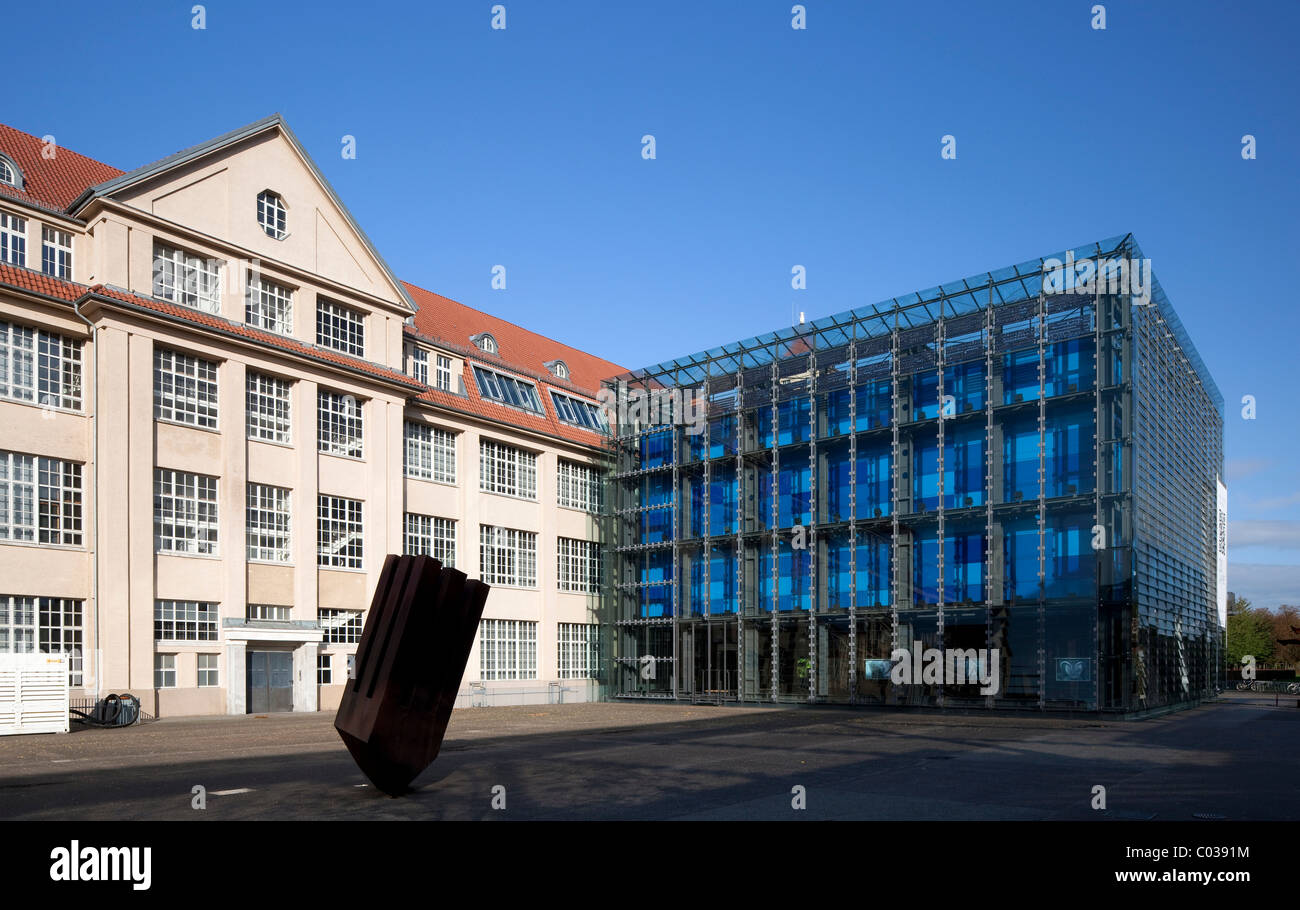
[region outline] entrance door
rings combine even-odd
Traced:
[[[249,713],[291,712],[293,708],[293,654],[288,651],[250,651],[247,655],[247,703]]]

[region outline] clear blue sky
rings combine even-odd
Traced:
[[[491,30],[491,0],[411,4],[325,2],[293,5],[211,0],[204,31],[191,29],[191,3],[19,5],[5,11],[7,89],[0,120],[126,170],[280,110],[400,277],[634,368],[789,324],[792,307],[818,317],[1127,231],[1134,231],[1226,398],[1233,590],[1264,603],[1300,602],[1300,482],[1296,476],[1300,321],[1292,283],[1298,241],[1297,118],[1299,3],[1108,2],[1106,31],[1090,28],[1092,2],[889,3],[807,0],[807,30],[792,30],[789,0],[562,2],[506,0],[507,29]],[[508,290],[490,290],[490,268],[507,266]],[[808,290],[789,287],[793,264],[808,268]],[[1258,160],[1241,159],[1241,136],[1257,136]],[[939,157],[943,134],[957,137],[957,160]],[[1257,396],[1258,420],[1240,418],[1245,394]],[[657,160],[642,160],[641,136],[656,136]],[[339,155],[344,134],[357,136],[356,161]]]

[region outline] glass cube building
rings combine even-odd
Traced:
[[[606,579],[601,606],[612,697],[744,702],[803,702],[1135,713],[1211,697],[1222,675],[1217,506],[1221,500],[1223,400],[1131,234],[630,372],[605,384],[622,409],[611,439],[605,521]],[[997,657],[996,691],[955,679],[897,684],[889,678],[895,650],[942,649]]]

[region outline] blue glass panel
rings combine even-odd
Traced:
[[[857,517],[862,518],[885,517],[891,514],[891,490],[890,486],[891,452],[887,443],[876,446],[859,448],[856,470],[857,478]]]
[[[1030,401],[1037,400],[1039,392],[1038,355],[1037,348],[1008,353],[1003,356],[1003,403],[1007,404],[1019,401]]]
[[[939,457],[937,437],[914,441],[913,458],[913,507],[915,511],[927,511],[937,509],[939,505],[939,480],[938,467]]]
[[[938,388],[938,371],[928,371],[914,375],[913,388],[913,412],[912,419],[917,420],[938,417],[940,406]]]
[[[985,428],[980,424],[963,424],[958,426],[949,426],[945,431],[944,474],[944,492],[945,508],[959,508],[984,505],[985,443]]]
[[[890,572],[891,558],[889,538],[859,532],[858,536],[856,565],[857,577],[857,607],[890,606]]]
[[[1004,477],[1003,502],[1013,502],[1037,499],[1039,495],[1039,439],[1037,418],[1027,416],[1020,419],[1006,422],[1003,427],[1003,459]]]
[[[1059,411],[1053,410],[1047,415],[1044,440],[1047,481],[1047,497],[1092,493],[1095,487],[1094,436],[1095,424],[1092,408],[1086,404]]]
[[[1031,600],[1037,600],[1039,588],[1038,577],[1039,541],[1036,517],[1003,522],[1004,534],[1004,597]]]
[[[945,534],[944,572],[945,576],[944,595],[945,602],[956,603],[965,601],[980,602],[984,600],[983,580],[984,534],[978,530],[968,530]]]
[[[1091,545],[1093,518],[1091,511],[1073,511],[1063,514],[1049,514],[1046,523],[1044,543],[1046,597],[1088,596],[1094,594],[1096,581],[1096,566],[1095,555]]]
[[[983,409],[985,405],[986,381],[984,362],[972,361],[947,367],[944,372],[944,394],[953,398],[953,414],[960,414]]]
[[[1093,388],[1095,381],[1095,344],[1093,338],[1077,338],[1050,345],[1045,351],[1045,390],[1048,397],[1068,394]]]

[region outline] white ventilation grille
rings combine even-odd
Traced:
[[[69,669],[67,656],[55,654],[24,653],[20,654],[0,654],[0,735],[27,733],[69,732]]]

